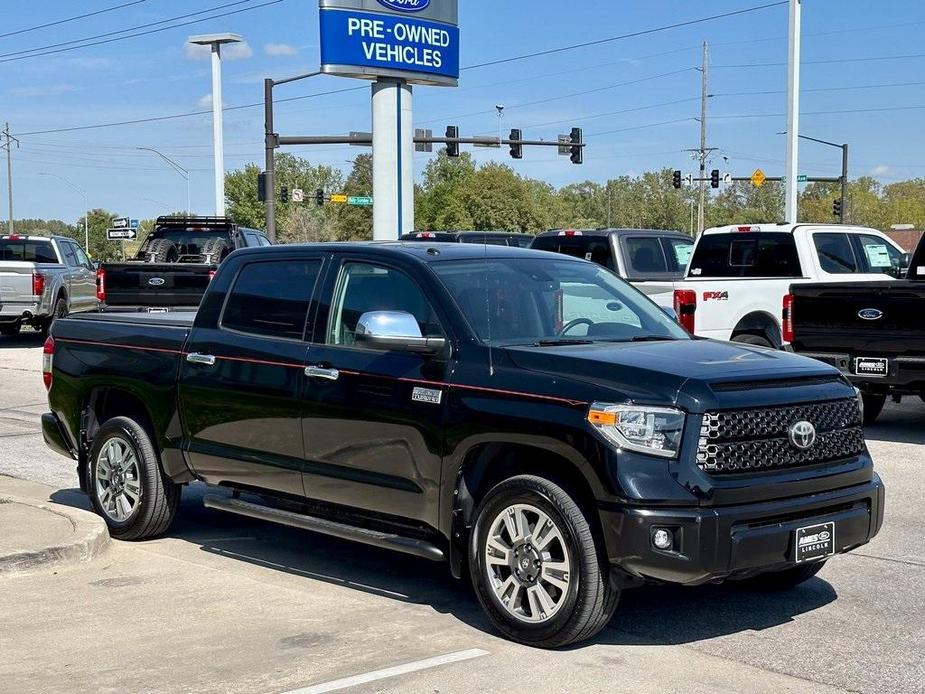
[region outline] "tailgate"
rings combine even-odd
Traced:
[[[7,307],[20,304],[33,304],[33,274],[37,266],[32,263],[0,262],[0,306],[6,305]]]
[[[112,306],[184,307],[198,305],[210,282],[215,266],[198,264],[174,264],[124,263],[122,264],[104,264],[105,278],[105,305]]]
[[[793,347],[800,352],[837,353],[858,355],[909,356],[925,356],[925,321],[922,316],[925,309],[925,284],[895,280],[895,282],[870,282],[854,284],[816,284],[794,285],[792,291],[794,298],[792,316],[794,331]]]

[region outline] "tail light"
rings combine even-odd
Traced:
[[[789,343],[794,341],[793,311],[794,295],[789,293],[783,297],[782,324],[782,337],[783,341]]]
[[[32,273],[32,292],[34,296],[42,296],[44,293],[45,283],[45,279],[44,275],[37,273]]]
[[[689,333],[693,334],[695,330],[695,316],[697,305],[697,296],[695,290],[683,290],[679,289],[674,291],[674,308],[681,326],[685,328]]]
[[[53,366],[53,362],[55,347],[55,339],[50,335],[46,340],[43,347],[43,357],[42,368],[43,380],[46,390],[50,390],[52,384]]]
[[[97,299],[101,302],[105,302],[106,298],[106,290],[105,286],[106,272],[104,268],[101,267],[96,270],[96,293]]]

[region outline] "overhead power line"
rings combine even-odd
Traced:
[[[232,11],[221,13],[160,28],[84,43],[32,53],[28,55],[19,55],[15,53],[5,54],[15,57],[6,57],[0,56],[0,64],[77,50],[84,48],[117,42],[179,28],[215,19],[247,12],[283,2],[286,0],[270,0],[261,4],[251,6]],[[254,0],[239,0],[235,2],[194,13],[185,16],[192,16],[215,11],[215,10],[242,4]],[[160,24],[175,20],[163,20],[152,24]],[[109,32],[117,34],[128,30],[123,30],[119,32]]]
[[[60,25],[71,22],[107,13],[128,7],[148,2],[148,0],[133,0],[133,1],[105,8],[91,12],[67,18],[25,28],[0,34],[0,38],[6,38]]]
[[[925,53],[913,54],[856,58],[844,58],[830,59],[806,61],[802,61],[802,65],[837,64],[898,60],[925,58]],[[787,62],[778,62],[774,63],[750,63],[719,65],[712,65],[713,68],[745,68],[768,67],[777,67],[786,66]]]
[[[509,63],[527,59],[551,55],[573,50],[600,45],[623,40],[690,26],[789,4],[789,0],[781,0],[779,1],[696,19],[684,21],[597,40],[579,43],[517,56],[489,61],[469,66],[464,69],[475,69]]]

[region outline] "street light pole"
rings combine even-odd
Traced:
[[[798,138],[810,141],[841,149],[842,153],[841,195],[842,207],[842,211],[840,219],[840,223],[845,224],[848,200],[848,172],[849,160],[848,155],[849,147],[847,143],[843,144],[839,144],[816,138],[803,135],[799,135]]]
[[[186,179],[187,193],[187,198],[186,211],[187,215],[191,215],[190,202],[190,172],[176,162],[157,150],[149,147],[136,147],[136,150],[152,152],[162,159],[178,173],[179,173]]]
[[[212,95],[215,184],[215,214],[220,217],[225,215],[224,161],[223,142],[223,109],[221,63],[221,48],[222,44],[238,43],[242,41],[241,35],[225,33],[189,37],[188,42],[198,45],[210,46],[212,58]]]
[[[785,221],[793,223],[798,222],[798,198],[799,152],[800,82],[801,32],[801,0],[790,0],[789,27],[788,89],[787,148],[785,178],[786,178]]]
[[[45,172],[40,172],[39,175],[56,178],[64,183],[83,196],[84,200],[85,213],[84,217],[85,227],[85,244],[84,249],[88,256],[90,255],[89,242],[89,227],[88,223],[89,209],[88,196],[86,191],[65,178],[57,174]]]

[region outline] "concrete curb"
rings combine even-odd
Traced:
[[[71,525],[73,533],[69,540],[62,543],[0,555],[0,576],[43,570],[53,566],[63,566],[87,562],[102,554],[110,545],[110,537],[103,519],[90,512],[66,506],[0,493],[0,504],[16,504],[42,510],[48,513],[65,518]]]

